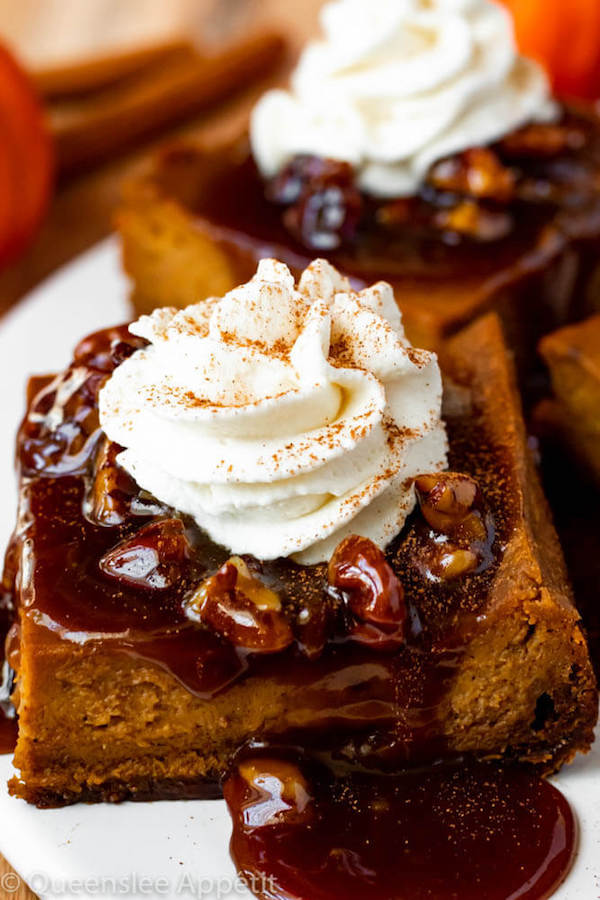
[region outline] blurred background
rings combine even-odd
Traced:
[[[242,31],[266,24],[287,27],[299,38],[309,33],[322,0],[304,0],[300,2],[278,2],[274,0],[124,0],[18,0],[0,0],[0,25],[3,37],[28,67],[37,70],[78,62],[118,51],[157,43],[171,38],[184,37],[195,41],[200,48],[226,39],[237,29]]]
[[[156,147],[184,133],[210,141],[242,128],[257,97],[269,86],[285,80],[300,46],[317,31],[320,0],[37,0],[0,0],[0,126],[4,129],[0,143],[0,315],[47,274],[109,233],[123,181],[145,165]],[[592,100],[600,96],[600,1],[591,0],[502,0],[513,13],[520,47],[546,64],[558,94]]]
[[[0,0],[0,124],[27,112],[20,134],[13,138],[13,157],[5,167],[0,142],[0,315],[47,274],[109,233],[123,180],[141,168],[158,145],[182,135],[192,134],[208,141],[242,128],[255,99],[268,87],[285,78],[300,45],[316,30],[319,0],[125,0]],[[37,196],[31,199],[32,210],[18,237],[13,234],[16,215],[6,198],[14,192],[13,205],[21,206],[22,190],[13,189],[19,179],[26,180],[32,194],[37,180]],[[16,82],[13,64],[16,60],[42,107],[38,123],[24,84]],[[12,173],[11,184],[2,183],[7,167]]]

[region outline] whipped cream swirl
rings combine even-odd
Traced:
[[[391,197],[415,194],[433,161],[469,148],[489,144],[530,121],[549,121],[557,116],[557,108],[551,99],[548,79],[539,65],[517,53],[510,14],[493,0],[335,0],[324,7],[321,16],[325,39],[307,46],[292,77],[291,92],[275,90],[265,94],[254,109],[250,132],[254,156],[265,178],[273,176],[293,155],[305,153],[347,161],[357,167],[361,189],[376,196]]]
[[[351,532],[367,536],[383,548],[401,529],[415,502],[412,481],[418,474],[446,467],[446,434],[441,418],[441,378],[435,354],[412,348],[406,339],[391,287],[383,282],[357,293],[331,265],[318,259],[305,270],[297,286],[287,266],[273,260],[263,260],[253,280],[220,298],[211,298],[179,311],[166,307],[139,319],[129,330],[151,342],[117,367],[100,394],[100,420],[107,437],[125,447],[118,460],[140,485],[162,501],[191,516],[216,541],[237,554],[252,554],[263,559],[294,555],[300,563],[327,561],[338,541]]]

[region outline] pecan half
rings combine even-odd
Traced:
[[[415,482],[416,494],[423,517],[434,533],[443,537],[427,541],[423,547],[420,562],[422,568],[435,579],[447,581],[477,570],[490,556],[490,547],[493,540],[493,530],[490,516],[486,509],[483,497],[476,481],[468,475],[453,472],[420,475]]]
[[[102,572],[126,586],[156,591],[161,591],[174,587],[185,575],[186,564],[190,556],[190,546],[185,534],[183,523],[180,519],[170,518],[155,522],[143,527],[131,536],[122,541],[102,558],[99,564]]]
[[[351,535],[338,545],[328,566],[328,578],[330,586],[341,595],[351,615],[349,632],[359,642],[385,645],[404,641],[404,629],[407,613],[403,587],[384,554],[373,542],[363,536]]]
[[[34,472],[47,476],[56,476],[79,473],[86,470],[98,444],[101,432],[99,427],[97,403],[98,394],[106,379],[107,375],[81,366],[72,366],[44,387],[35,397],[21,428],[20,458],[25,472]]]
[[[186,611],[189,618],[204,623],[236,646],[261,653],[273,653],[281,651],[293,642],[292,630],[282,610],[280,598],[252,573],[244,560],[235,556],[230,559],[213,575],[205,580],[193,593],[186,603]]]
[[[486,531],[481,514],[482,498],[477,482],[468,475],[454,472],[420,475],[415,482],[417,496],[422,514],[432,528],[451,537],[463,536],[470,540],[485,540]]]
[[[505,137],[498,144],[498,148],[503,155],[516,158],[531,157],[535,159],[553,157],[565,152],[579,150],[585,145],[586,139],[585,134],[579,129],[568,125],[552,123],[532,123]]]
[[[267,185],[266,194],[269,200],[287,207],[283,217],[284,223],[290,232],[306,246],[313,249],[328,250],[336,249],[353,238],[362,213],[362,197],[355,183],[355,173],[352,166],[345,162],[308,155],[298,155]]]
[[[130,333],[127,324],[100,331],[92,334],[83,339],[77,346],[74,353],[74,360],[77,365],[83,365],[101,372],[110,373],[122,362],[140,348],[147,345],[147,341]]]
[[[117,464],[116,458],[122,448],[104,437],[99,445],[95,459],[93,480],[86,511],[90,518],[101,525],[114,526],[123,524],[129,516],[131,499],[136,491],[135,481]]]
[[[440,161],[431,168],[427,179],[436,189],[480,199],[491,200],[500,204],[507,204],[513,199],[516,180],[514,172],[505,166],[495,152],[488,148],[473,148],[455,156]]]

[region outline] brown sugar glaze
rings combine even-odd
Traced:
[[[576,825],[567,801],[552,785],[519,769],[501,769],[485,763],[462,762],[458,765],[440,765],[389,777],[356,773],[338,776],[319,762],[294,754],[274,757],[264,750],[262,755],[246,754],[235,767],[224,788],[233,822],[231,852],[237,867],[255,894],[265,900],[410,900],[541,900],[552,895],[569,870],[576,848]]]
[[[236,767],[224,788],[236,823],[232,850],[238,864],[248,875],[263,870],[265,853],[271,875],[284,878],[280,892],[262,896],[279,897],[456,897],[483,896],[457,892],[456,879],[464,879],[463,859],[478,849],[481,862],[475,876],[483,878],[490,840],[489,820],[501,801],[500,821],[511,825],[493,832],[495,849],[510,851],[520,842],[528,857],[518,856],[519,888],[537,871],[537,881],[516,897],[545,898],[564,876],[573,855],[574,827],[567,805],[553,789],[536,778],[488,766],[453,769],[435,767],[393,776],[406,762],[438,759],[446,749],[435,733],[436,712],[474,620],[480,613],[511,522],[506,518],[508,482],[503,476],[503,462],[491,448],[486,458],[476,412],[448,418],[452,463],[476,477],[494,522],[487,555],[480,568],[456,581],[434,585],[420,562],[430,539],[425,522],[415,513],[402,536],[388,550],[387,559],[402,581],[409,611],[406,643],[389,653],[348,638],[335,624],[325,627],[318,614],[326,600],[326,566],[304,568],[286,560],[258,564],[262,580],[280,596],[294,630],[294,643],[280,654],[247,653],[185,617],[183,602],[187,592],[223,564],[229,553],[211,542],[192,522],[163,507],[121,476],[112,486],[109,522],[100,523],[94,484],[99,478],[101,438],[97,418],[97,393],[110,370],[139,345],[124,328],[100,333],[79,345],[73,367],[58,382],[40,381],[18,440],[23,494],[18,523],[4,578],[12,590],[19,567],[17,623],[25,616],[45,633],[47,640],[68,640],[156,661],[199,697],[210,697],[250,671],[312,682],[315,693],[315,716],[301,732],[302,745],[314,755],[299,762],[309,767],[319,824],[311,830],[247,832],[240,828]],[[191,551],[182,562],[178,577],[159,592],[105,575],[98,561],[149,524],[172,520],[181,520]],[[435,860],[449,890],[431,894],[422,857]],[[454,853],[440,854],[448,832],[468,820],[470,832]],[[446,792],[451,811],[443,821],[432,820],[429,800]],[[317,863],[327,847],[340,862],[324,872],[306,867],[305,852]],[[327,759],[356,773],[341,780],[315,759]],[[411,851],[389,865],[399,843],[408,839]],[[345,866],[357,863],[361,875],[349,886]],[[422,893],[398,894],[401,884],[424,885]],[[347,694],[328,695],[332,674]],[[339,852],[333,834],[343,836],[348,848]],[[22,552],[29,555],[30,567],[16,565]],[[269,753],[277,759],[285,752],[273,744]],[[368,699],[361,700],[360,685],[369,684]],[[308,894],[295,879],[310,878]],[[365,821],[372,830],[365,850]],[[532,829],[540,836],[531,843]]]

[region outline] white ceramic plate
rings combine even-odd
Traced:
[[[37,894],[45,898],[72,897],[191,897],[215,900],[251,896],[237,880],[228,852],[230,824],[224,801],[201,801],[142,804],[76,806],[58,810],[40,811],[8,796],[5,785],[12,772],[10,757],[0,756],[0,850]],[[88,332],[126,320],[130,315],[126,299],[126,283],[119,270],[117,243],[110,239],[56,274],[0,322],[0,376],[3,428],[0,434],[0,545],[4,546],[12,528],[16,495],[11,474],[15,428],[23,410],[24,388],[28,374],[60,370],[69,360],[73,346]],[[577,864],[555,896],[556,900],[590,900],[600,897],[600,746],[589,756],[578,761],[555,780],[571,803],[580,822],[581,840]],[[9,898],[17,883],[7,876],[0,884],[0,898]]]

